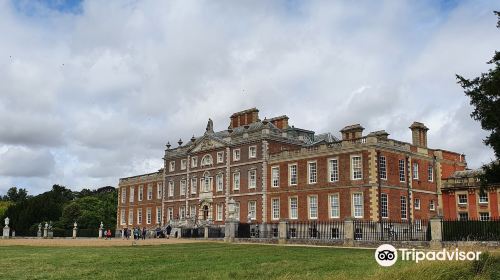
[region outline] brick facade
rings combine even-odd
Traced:
[[[156,223],[144,224],[145,214],[148,208],[152,209],[155,222],[156,207],[161,207],[161,226],[173,219],[223,224],[228,215],[227,202],[233,198],[239,206],[238,219],[243,222],[272,223],[281,219],[316,220],[342,219],[349,217],[367,220],[389,219],[400,220],[405,213],[407,219],[428,219],[441,213],[443,202],[449,198],[441,195],[442,180],[456,171],[467,168],[463,154],[427,148],[427,129],[422,123],[414,123],[411,127],[413,135],[413,144],[390,139],[384,130],[363,135],[363,128],[359,124],[348,126],[341,130],[342,139],[338,139],[329,133],[317,135],[312,131],[289,126],[287,116],[260,120],[256,108],[232,114],[228,130],[214,132],[210,119],[205,134],[173,148],[168,143],[164,158],[164,168],[155,173],[120,179],[118,207],[118,229],[128,225],[129,209],[133,209],[135,221],[130,224],[156,228]],[[148,200],[129,202],[130,188],[148,184],[161,187],[162,199]],[[291,184],[291,166],[296,166],[296,184]],[[142,207],[143,221],[137,225],[137,212]],[[126,198],[122,204],[121,192],[126,192]],[[123,211],[125,211],[125,225],[121,224]],[[168,192],[173,185],[173,196]],[[280,179],[273,178],[278,173]],[[385,217],[380,217],[382,210]]]

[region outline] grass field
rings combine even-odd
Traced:
[[[391,268],[380,268],[373,258],[374,250],[331,248],[278,246],[213,243],[201,243],[124,247],[48,247],[14,246],[0,247],[0,279],[152,279],[374,279],[470,279],[476,275],[469,273],[472,263],[447,263],[446,265],[405,263],[399,262]],[[490,279],[481,277],[476,279]]]

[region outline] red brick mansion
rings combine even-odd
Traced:
[[[235,201],[235,215],[241,222],[272,223],[283,219],[304,221],[309,220],[324,221],[349,218],[378,221],[382,219],[401,220],[412,220],[427,219],[447,212],[443,208],[443,190],[446,179],[450,178],[458,171],[466,170],[467,165],[463,154],[427,147],[427,126],[415,121],[410,127],[412,135],[412,143],[393,140],[385,130],[363,134],[364,128],[359,124],[343,127],[340,139],[329,133],[317,134],[313,131],[291,126],[287,116],[259,119],[258,110],[254,108],[232,114],[227,131],[214,131],[211,119],[203,135],[191,138],[187,143],[179,140],[177,148],[167,144],[164,157],[164,167],[157,172],[120,179],[117,218],[117,229],[134,226],[152,228],[174,221],[193,220],[199,223],[223,224],[228,216],[228,203],[230,199]]]

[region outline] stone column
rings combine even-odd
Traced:
[[[206,226],[204,228],[204,238],[207,239],[209,238],[209,228],[210,227]]]
[[[440,217],[434,217],[430,219],[431,233],[431,238],[430,245],[431,249],[440,249],[443,247],[442,240],[442,218]]]
[[[279,222],[278,232],[279,236],[279,244],[286,244],[287,240],[287,223],[289,223],[285,220],[283,220]]]
[[[75,222],[74,224],[72,238],[75,239],[76,239],[77,235],[77,223]]]
[[[344,220],[344,245],[347,246],[354,246],[354,229],[353,218],[349,217]]]
[[[235,220],[231,219],[232,220],[226,220],[225,229],[225,234],[224,241],[227,242],[234,242],[235,237],[236,229],[237,222]]]

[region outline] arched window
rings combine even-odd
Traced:
[[[203,156],[201,164],[203,166],[207,166],[212,165],[213,161],[211,155],[207,154],[208,155]]]

